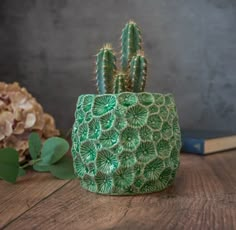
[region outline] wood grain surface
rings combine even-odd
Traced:
[[[182,229],[194,229],[201,230],[208,229],[231,230],[236,229],[236,151],[227,152],[211,155],[204,157],[186,154],[181,154],[181,165],[174,184],[164,191],[147,195],[131,196],[107,196],[94,194],[84,190],[80,186],[79,181],[75,180],[63,185],[56,184],[61,189],[56,189],[55,183],[59,183],[59,181],[47,178],[47,187],[45,184],[35,189],[38,176],[34,176],[34,180],[26,181],[20,185],[24,192],[6,194],[13,202],[8,202],[7,207],[11,204],[13,207],[17,199],[24,200],[24,207],[27,206],[27,198],[22,196],[30,196],[32,204],[33,196],[38,197],[46,189],[48,195],[52,189],[53,194],[49,195],[21,215],[13,221],[5,225],[5,229],[80,229]],[[10,222],[4,214],[4,223]],[[2,211],[5,204],[0,202]],[[1,197],[3,190],[1,181]],[[16,195],[13,200],[12,195]],[[15,209],[12,209],[13,214]]]
[[[31,171],[27,173],[27,175],[19,179],[16,184],[11,184],[0,180],[0,229],[2,228],[31,208],[39,202],[47,197],[69,181],[58,180],[53,178],[50,174],[44,173],[35,173]]]

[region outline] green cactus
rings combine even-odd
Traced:
[[[140,92],[144,91],[146,81],[147,71],[147,62],[143,54],[141,43],[141,34],[140,30],[135,22],[129,21],[125,26],[122,32],[121,41],[122,39],[122,48],[121,65],[122,73],[116,75],[117,71],[116,64],[116,58],[112,49],[111,45],[106,45],[101,49],[97,55],[96,66],[96,71],[97,89],[99,94],[115,93],[120,93],[126,91]]]
[[[122,32],[122,47],[121,70],[117,70],[115,56],[110,45],[106,45],[98,52],[96,64],[97,66],[96,74],[98,92],[104,95],[86,94],[80,96],[76,107],[75,119],[72,136],[72,153],[75,173],[80,179],[82,187],[92,192],[113,195],[131,195],[148,193],[163,190],[172,184],[177,170],[179,166],[179,153],[181,146],[181,138],[177,112],[173,97],[169,94],[151,93],[143,92],[145,87],[147,74],[147,62],[141,47],[141,40],[140,31],[135,23],[130,21],[125,27]]]
[[[121,63],[122,69],[125,73],[128,69],[129,63],[132,58],[132,56],[135,56],[140,49],[141,51],[141,34],[140,30],[135,22],[131,21],[129,21],[125,26],[123,30],[122,31],[121,42],[122,40],[122,50]]]
[[[130,64],[129,79],[130,77],[131,87],[131,91],[136,92],[143,92],[145,87],[147,74],[147,62],[145,57],[140,53],[136,54],[138,55],[132,57]]]
[[[114,88],[113,93],[117,94],[123,92],[127,91],[126,87],[127,85],[127,75],[123,73],[119,73],[115,76],[114,83]]]
[[[111,93],[113,92],[113,77],[116,71],[116,58],[113,52],[112,48],[110,44],[106,44],[99,52],[97,55],[96,66],[96,73],[97,85],[97,89],[100,94]]]

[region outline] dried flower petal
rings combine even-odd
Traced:
[[[44,120],[45,124],[44,122],[44,127],[42,131],[43,131],[43,136],[46,138],[48,138],[52,136],[58,136],[60,134],[59,129],[58,131],[55,127],[55,123],[54,118],[50,115],[46,113],[43,116]]]
[[[16,134],[22,134],[24,131],[24,123],[21,121],[22,122],[18,122],[15,127],[13,133]]]
[[[55,124],[53,117],[48,114],[44,113],[42,106],[35,99],[25,88],[21,88],[18,83],[8,84],[0,81],[0,148],[8,147],[12,147],[16,149],[19,153],[19,157],[20,161],[24,160],[26,155],[28,154],[28,137],[32,131],[37,132],[43,140],[44,140],[50,137],[59,135],[59,131],[56,129]]]
[[[25,124],[25,128],[27,128],[25,129],[30,128],[35,124],[36,120],[36,116],[32,113],[28,113],[26,117]]]

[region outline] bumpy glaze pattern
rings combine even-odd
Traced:
[[[107,194],[119,195],[148,193],[162,190],[167,187],[172,183],[179,165],[179,155],[181,144],[180,130],[176,111],[176,107],[172,95],[155,94],[147,93],[135,93],[125,92],[118,94],[90,95],[81,95],[78,100],[75,115],[75,122],[73,126],[72,137],[72,151],[75,173],[80,179],[82,187],[92,192]]]

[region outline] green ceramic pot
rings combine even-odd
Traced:
[[[169,186],[173,182],[177,170],[179,166],[179,155],[181,144],[181,140],[179,124],[174,100],[172,94],[142,93],[125,92],[118,94],[90,95],[81,95],[78,100],[75,115],[75,121],[72,133],[72,151],[75,173],[80,179],[82,187],[92,192],[114,195],[128,195],[154,192],[162,190]]]

